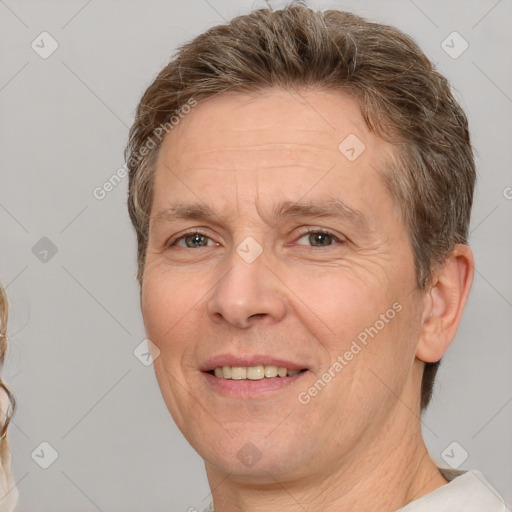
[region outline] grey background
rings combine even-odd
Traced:
[[[123,165],[123,150],[133,113],[141,94],[178,45],[223,20],[262,6],[264,2],[215,0],[167,1],[74,0],[70,1],[0,0],[0,44],[2,49],[0,72],[0,228],[1,232],[0,277],[10,297],[10,347],[3,377],[14,390],[19,406],[9,431],[15,477],[21,493],[19,511],[182,511],[207,504],[209,492],[202,462],[176,429],[161,398],[151,366],[145,367],[132,352],[145,336],[137,298],[135,237],[126,212],[126,179],[100,201],[92,193]],[[512,230],[512,183],[511,166],[512,102],[511,39],[512,1],[341,1],[311,2],[313,6],[345,9],[397,26],[413,36],[451,82],[469,118],[477,159],[479,177],[472,222],[471,242],[476,258],[477,271],[472,293],[459,333],[441,367],[432,404],[423,421],[426,440],[434,457],[442,464],[441,453],[454,440],[470,455],[460,468],[480,469],[511,505],[512,501],[512,342]],[[45,60],[30,47],[42,31],[48,31],[60,47]],[[440,45],[455,30],[469,43],[469,48],[455,60]],[[60,455],[48,469],[42,469],[31,455],[46,440]],[[41,250],[48,248],[47,236],[58,250],[41,261]],[[456,446],[455,457],[463,457]]]

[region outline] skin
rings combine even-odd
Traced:
[[[447,483],[426,451],[420,428],[420,384],[425,361],[439,361],[455,335],[473,276],[473,261],[469,247],[457,245],[434,275],[429,289],[418,291],[409,234],[382,177],[393,160],[394,148],[368,131],[356,103],[347,93],[313,90],[289,92],[273,88],[256,94],[225,93],[197,105],[163,141],[156,168],[149,240],[140,302],[147,334],[161,352],[153,363],[163,398],[178,427],[204,460],[216,512],[279,510],[342,511],[393,511]],[[238,355],[266,354],[307,364],[308,372],[286,388],[259,398],[228,397],[213,389],[199,369],[208,358],[227,353]],[[308,404],[299,403],[298,394],[308,390],[366,328],[373,325],[397,302],[402,308]],[[272,216],[273,208],[283,200],[322,205],[336,197],[364,216],[365,222],[353,222],[353,216]],[[160,213],[175,203],[199,203],[215,211],[207,218],[164,219]],[[366,149],[352,162],[337,147],[349,134],[356,134]],[[249,264],[235,250],[250,235],[264,251]],[[237,454],[248,442],[259,460],[248,466]],[[328,230],[334,237],[310,236],[303,230]],[[195,240],[207,245],[187,247]],[[197,239],[189,231],[202,232]]]

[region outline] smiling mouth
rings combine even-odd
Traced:
[[[305,369],[297,370],[289,370],[285,367],[280,367],[272,365],[258,365],[256,366],[243,367],[241,366],[221,366],[207,372],[207,373],[221,379],[238,380],[252,380],[254,381],[267,379],[291,377],[309,370]]]

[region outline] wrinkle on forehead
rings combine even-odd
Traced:
[[[240,151],[245,148],[249,150],[260,148],[268,150],[275,146],[297,151],[293,146],[301,146],[314,152],[323,149],[336,154],[339,143],[351,132],[355,130],[360,138],[367,139],[372,136],[368,130],[355,100],[347,93],[330,91],[314,90],[299,97],[281,89],[277,88],[252,93],[249,95],[236,92],[225,93],[202,102],[169,133],[164,140],[164,151],[173,149],[176,160],[189,161],[192,147],[196,158],[201,153],[206,155],[213,151]],[[342,125],[350,125],[350,132],[340,127],[340,120]],[[184,146],[189,148],[187,153],[181,150]],[[364,143],[372,143],[368,139]]]
[[[381,179],[392,147],[368,131],[356,101],[348,93],[317,90],[298,98],[283,90],[278,89],[258,94],[226,93],[201,103],[164,139],[157,166],[157,178],[155,185],[162,186],[168,191],[174,189],[173,198],[178,194],[208,198],[209,205],[213,198],[225,207],[242,204],[272,208],[271,194],[281,199],[298,200],[315,189],[337,195],[348,204],[361,209],[365,198],[376,181],[376,173]],[[366,149],[356,161],[350,162],[339,152],[338,145],[349,134],[355,134],[364,142]],[[166,206],[160,201],[157,211]],[[228,172],[232,177],[223,176],[222,171]]]

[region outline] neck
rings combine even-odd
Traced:
[[[205,464],[216,512],[268,512],[274,510],[282,512],[300,511],[323,512],[393,512],[447,483],[430,457],[421,435],[420,423],[418,419],[413,426],[410,422],[411,410],[400,411],[410,421],[398,422],[396,416],[380,431],[380,435],[356,454],[345,457],[337,466],[335,471],[320,471],[293,479],[284,479],[270,473],[267,481],[248,482],[247,478],[241,479],[232,474],[228,475],[221,473],[212,465]],[[402,429],[395,426],[402,425]]]

